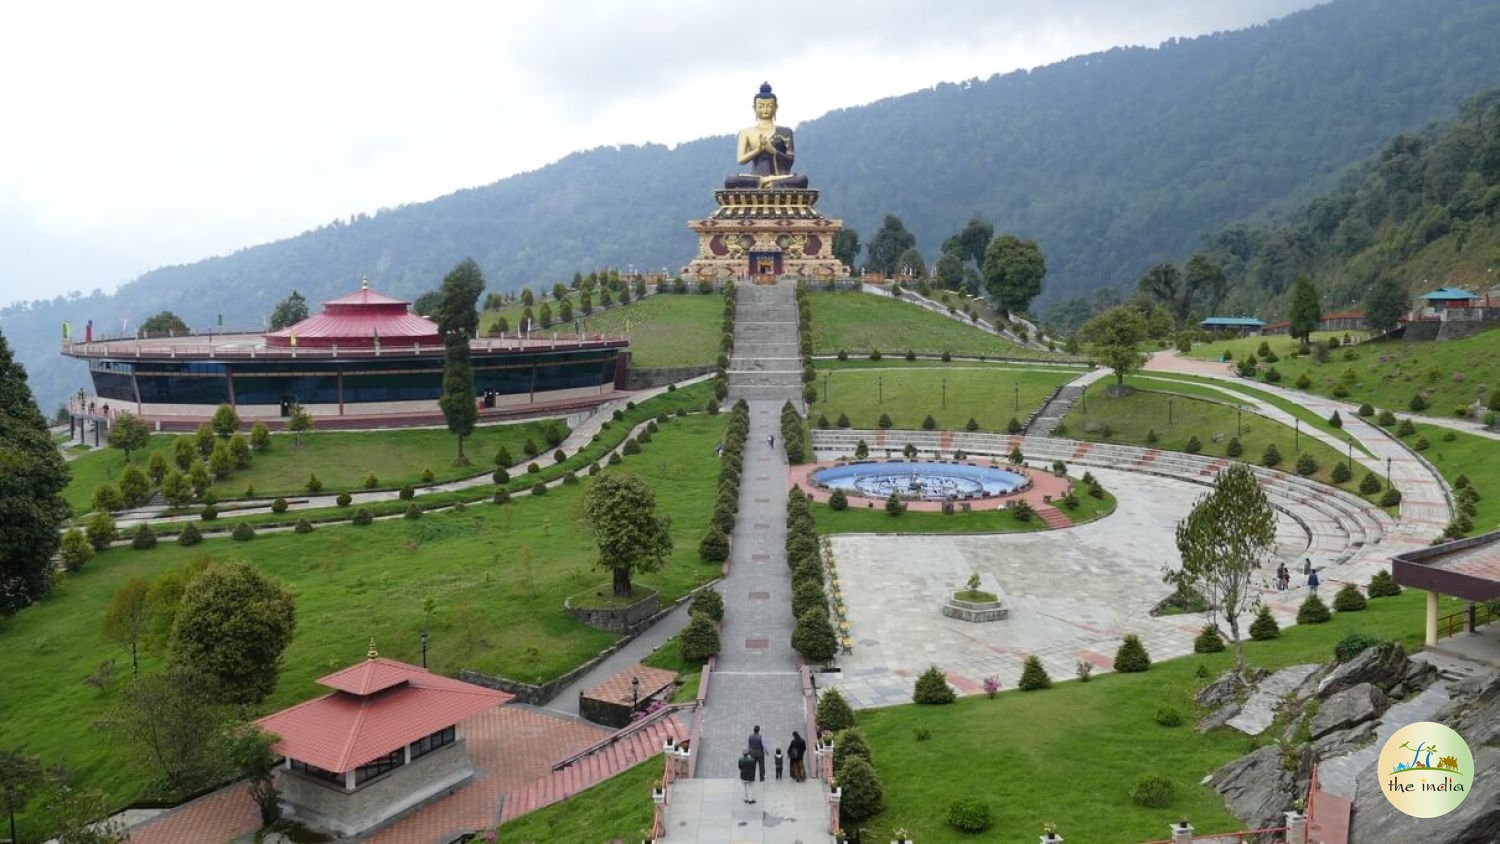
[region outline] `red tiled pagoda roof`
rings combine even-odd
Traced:
[[[335,346],[368,347],[375,345],[377,338],[381,344],[396,346],[410,346],[417,343],[437,345],[441,343],[437,324],[421,316],[409,313],[407,301],[386,296],[369,288],[367,281],[361,289],[351,294],[325,302],[323,311],[289,327],[265,335],[267,345],[275,347],[305,346],[322,348]]]
[[[375,658],[319,679],[337,691],[256,720],[259,727],[281,737],[273,751],[328,771],[345,772],[512,699],[512,695],[437,675],[422,668],[382,658]]]

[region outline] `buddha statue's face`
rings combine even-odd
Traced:
[[[775,117],[777,109],[777,100],[768,98],[756,98],[754,101],[754,107],[755,113],[758,119],[769,120]]]

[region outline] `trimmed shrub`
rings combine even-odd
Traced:
[[[1237,436],[1229,439],[1226,449],[1226,455],[1232,458],[1239,458],[1243,453],[1243,447]]]
[[[1342,419],[1338,410],[1335,410],[1327,420],[1329,425],[1337,429],[1341,429],[1343,424]]]
[[[1346,462],[1337,462],[1332,470],[1331,478],[1335,484],[1342,484],[1348,482],[1352,477],[1352,472]]]
[[[539,481],[529,489],[532,496],[545,496],[548,492],[548,488],[546,482]]]
[[[1183,722],[1183,718],[1180,712],[1174,708],[1167,706],[1159,707],[1155,715],[1155,721],[1159,726],[1171,728],[1181,726]]]
[[[1339,612],[1356,612],[1365,610],[1367,606],[1367,600],[1354,583],[1347,583],[1334,596],[1333,609]]]
[[[1383,427],[1389,427],[1396,424],[1396,417],[1390,410],[1380,410],[1376,417],[1376,423]]]
[[[423,512],[420,506],[414,503],[410,503],[403,514],[403,518],[410,520],[416,520],[422,518]]]
[[[1428,405],[1427,401],[1419,391],[1411,397],[1408,403],[1409,409],[1413,412],[1420,412],[1427,409]]]
[[[427,484],[432,483],[435,477],[433,470],[429,467],[424,467],[424,468],[420,475],[421,482]]]
[[[1298,624],[1319,624],[1328,622],[1331,618],[1331,614],[1328,608],[1317,595],[1309,595],[1300,606],[1296,618]]]
[[[727,559],[729,552],[729,546],[728,537],[717,522],[711,521],[708,529],[701,541],[698,550],[699,558],[705,562],[722,562]]]
[[[847,762],[844,770],[839,772],[835,781],[842,791],[840,810],[840,821],[854,823],[877,815],[884,810],[884,796],[883,785],[873,767],[862,758],[854,757]]]
[[[798,619],[791,638],[791,644],[803,657],[812,662],[825,662],[832,659],[837,652],[837,638],[826,611],[820,607],[807,612]]]
[[[87,561],[95,555],[95,549],[89,539],[83,531],[75,527],[68,530],[63,534],[59,553],[64,569],[69,572],[75,572],[81,569]]]
[[[721,647],[719,633],[712,619],[705,615],[697,613],[690,613],[690,620],[678,637],[681,656],[686,661],[695,663],[705,661],[719,652]]]
[[[1363,494],[1369,495],[1381,490],[1382,486],[1381,482],[1377,476],[1372,472],[1367,471],[1366,475],[1361,480],[1358,489]]]
[[[947,824],[962,832],[973,833],[985,832],[993,824],[990,806],[978,797],[963,797],[950,804],[946,817]]]
[[[1389,571],[1383,569],[1373,574],[1367,589],[1368,597],[1372,599],[1383,597],[1393,597],[1401,594],[1402,588],[1393,578]]]
[[[1403,418],[1397,427],[1395,432],[1398,437],[1404,438],[1410,436],[1416,432],[1415,426],[1410,418]]]
[[[365,508],[359,508],[354,514],[350,522],[356,526],[365,526],[371,524],[373,520],[371,513]]]
[[[1184,447],[1185,452],[1191,454],[1196,454],[1200,452],[1202,448],[1201,442],[1197,436],[1193,435],[1188,440]]]
[[[806,579],[794,584],[792,592],[792,608],[794,616],[799,618],[810,610],[827,607],[827,598],[822,586],[817,580]]]
[[[689,607],[689,612],[703,615],[715,621],[722,620],[724,613],[724,604],[722,596],[719,592],[711,588],[706,588],[698,591],[690,602]]]
[[[177,540],[178,544],[185,547],[190,547],[201,542],[202,538],[201,534],[193,523],[187,522],[183,529],[178,535]]]
[[[1358,415],[1361,417],[1369,417],[1375,415],[1375,409],[1369,403],[1362,403],[1358,410]]]
[[[1308,390],[1312,385],[1312,381],[1308,374],[1304,372],[1298,376],[1294,383],[1295,387],[1300,390]]]
[[[1267,447],[1262,455],[1261,464],[1269,468],[1273,468],[1282,462],[1282,456],[1275,444],[1271,443]]]
[[[1277,370],[1275,366],[1270,366],[1264,373],[1264,379],[1269,383],[1279,383],[1282,379],[1282,374]]]
[[[1413,450],[1420,452],[1430,448],[1430,441],[1424,436],[1422,437],[1418,437],[1413,444]]]
[[[1164,808],[1170,805],[1174,797],[1175,787],[1170,779],[1155,773],[1147,773],[1139,776],[1131,789],[1130,794],[1131,799],[1136,805],[1147,808]]]
[[[93,549],[97,551],[105,550],[118,536],[118,531],[115,520],[109,513],[101,511],[91,515],[85,524],[84,532]]]
[[[1013,435],[1020,434],[1023,428],[1022,424],[1017,417],[1011,417],[1006,425],[1006,429],[1007,433]]]
[[[309,477],[305,485],[306,490],[311,494],[317,494],[322,490],[323,485],[314,472]]]
[[[1052,684],[1050,677],[1037,656],[1031,654],[1025,661],[1022,674],[1017,687],[1023,691],[1041,690],[1050,688]]]
[[[1200,634],[1194,639],[1194,653],[1213,653],[1225,651],[1226,645],[1216,625],[1208,624],[1202,628]]]
[[[954,702],[956,695],[947,682],[944,674],[937,666],[932,665],[920,675],[915,685],[913,696],[913,702],[920,704],[948,704]]]
[[[935,418],[930,414],[925,416],[922,422],[922,428],[929,431],[934,430],[938,427]]]
[[[847,509],[848,505],[848,498],[842,489],[835,489],[831,494],[828,501],[828,506],[835,511],[842,511]]]
[[[510,473],[504,468],[498,469],[492,474],[492,481],[496,484],[504,484],[508,483],[510,479]]]
[[[1319,467],[1315,459],[1308,453],[1303,453],[1298,459],[1296,465],[1296,470],[1299,475],[1306,477],[1310,476],[1316,473]]]
[[[906,509],[904,504],[894,491],[885,502],[885,510],[887,514],[893,517],[900,516]]]
[[[216,520],[218,516],[218,512],[216,507],[210,504],[204,506],[200,512],[200,518],[205,521],[211,521]]]
[[[1390,507],[1397,506],[1401,503],[1402,497],[1400,491],[1393,487],[1389,487],[1383,494],[1379,503],[1383,507]]]
[[[415,494],[414,488],[410,485],[405,485],[400,488],[398,494],[399,500],[408,501],[413,499]]]
[[[856,718],[854,711],[836,688],[826,688],[819,696],[814,718],[819,729],[836,732],[855,726]]]
[[[255,538],[256,533],[253,527],[247,522],[241,520],[233,530],[231,535],[234,540],[239,541],[249,541]]]
[[[134,532],[132,538],[131,547],[135,550],[148,550],[157,546],[158,538],[149,523],[141,523]]]
[[[879,418],[877,423],[879,428],[888,429],[892,427],[893,423],[890,416],[886,413],[882,413]]]
[[[1348,662],[1365,650],[1371,647],[1377,647],[1385,643],[1384,639],[1368,634],[1356,631],[1345,634],[1334,647],[1335,658],[1340,662]]]
[[[1114,671],[1121,673],[1140,673],[1149,670],[1151,661],[1147,652],[1139,638],[1136,634],[1128,634],[1117,651],[1114,663]]]
[[[1279,625],[1272,613],[1269,606],[1262,605],[1249,629],[1250,637],[1256,641],[1267,641],[1279,637],[1280,633]]]
[[[288,509],[288,505],[284,497],[278,497],[272,501],[271,508],[272,512],[278,514],[283,513]]]
[[[860,758],[873,765],[872,752],[862,730],[857,727],[851,727],[840,732],[835,739],[833,755],[834,771],[842,771],[849,760],[853,758]]]
[[[303,534],[313,532],[315,526],[305,517],[298,520],[294,527],[294,533]]]

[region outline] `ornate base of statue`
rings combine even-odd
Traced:
[[[780,275],[793,275],[823,280],[849,276],[852,270],[833,256],[833,238],[842,228],[842,221],[824,218],[815,208],[819,192],[808,188],[808,177],[791,170],[795,157],[794,131],[775,124],[776,98],[769,84],[762,84],[753,101],[758,123],[739,132],[736,162],[750,170],[726,178],[723,189],[715,191],[718,208],[708,219],[690,221],[688,225],[699,237],[697,257],[683,270],[686,277],[709,281],[748,277],[759,283],[772,282]]]

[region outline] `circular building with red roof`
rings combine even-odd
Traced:
[[[65,341],[61,352],[87,361],[96,396],[78,398],[70,409],[75,432],[93,431],[97,440],[115,412],[126,411],[151,421],[160,430],[189,430],[211,417],[220,404],[231,404],[242,419],[273,421],[298,406],[314,416],[319,429],[443,424],[440,407],[445,352],[436,322],[411,312],[407,301],[379,294],[365,282],[354,293],[325,302],[322,312],[283,329],[267,333],[214,332],[152,338],[87,336],[79,342]],[[481,420],[583,409],[608,401],[624,383],[629,357],[627,339],[564,331],[472,338],[470,347]]]

